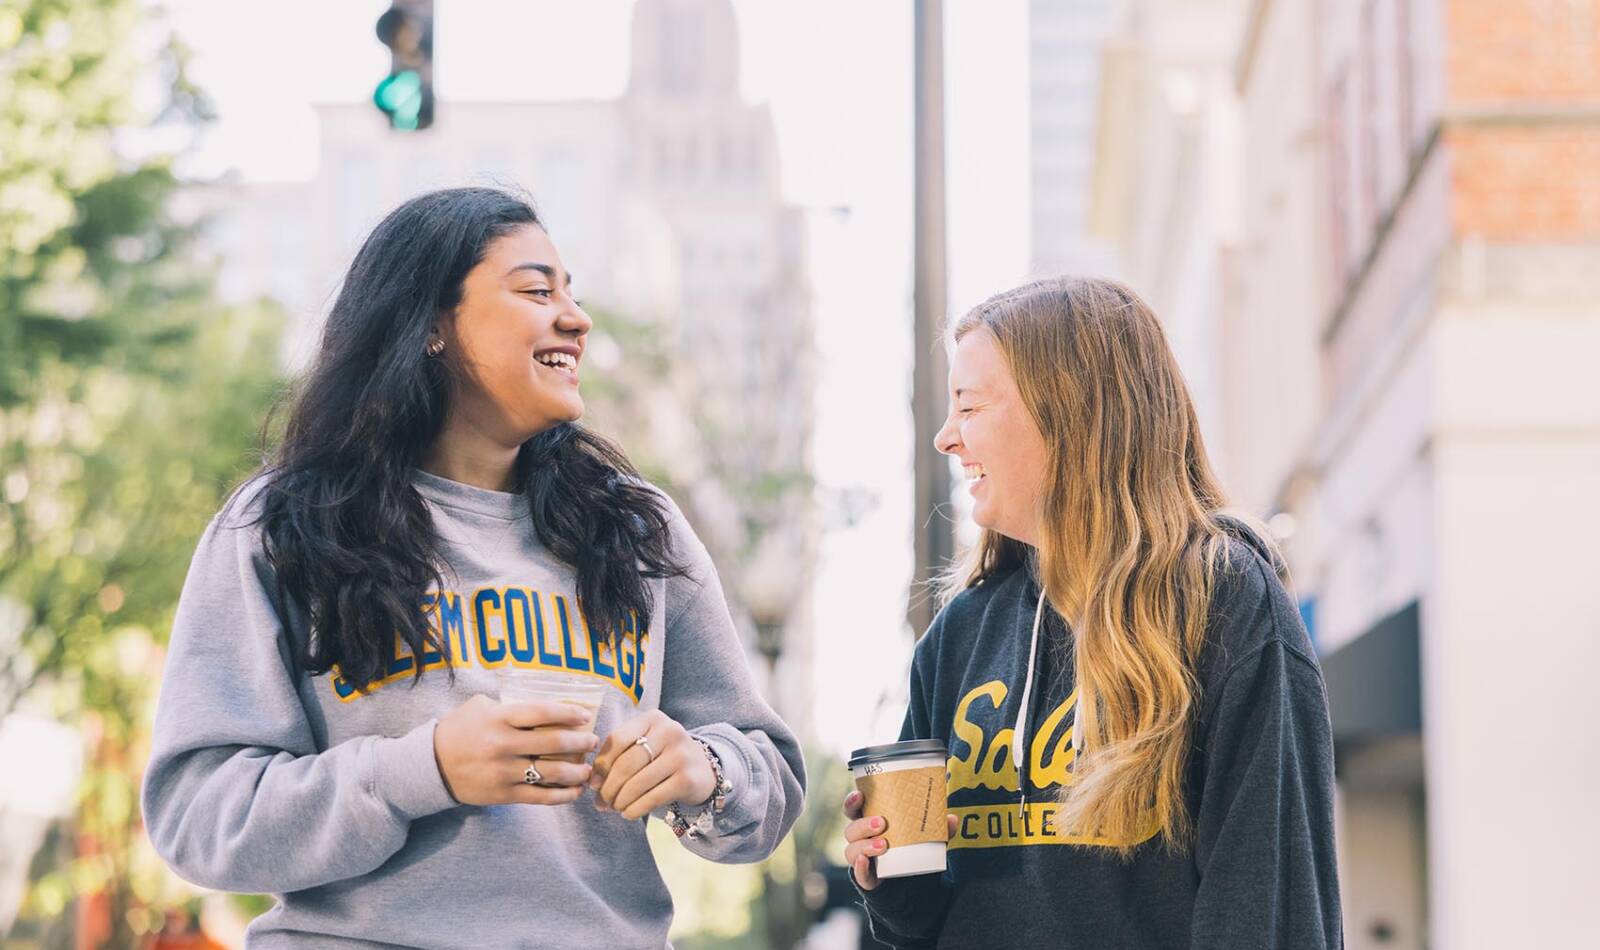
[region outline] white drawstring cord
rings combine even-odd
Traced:
[[[1019,789],[1021,793],[1019,815],[1025,815],[1027,800],[1027,785],[1023,767],[1026,744],[1026,731],[1042,615],[1046,600],[1045,593],[1041,590],[1032,627],[1029,657],[1019,711],[1013,732],[1012,756],[1014,768],[1018,774]]]

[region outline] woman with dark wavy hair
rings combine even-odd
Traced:
[[[208,888],[276,894],[278,903],[250,926],[249,946],[663,947],[673,909],[645,838],[646,816],[667,820],[690,850],[717,862],[755,862],[771,853],[801,812],[805,773],[794,735],[756,693],[709,556],[669,498],[641,480],[615,446],[580,426],[579,374],[591,320],[572,295],[572,279],[531,205],[498,189],[436,191],[407,202],[378,225],[352,262],[273,459],[233,497],[202,537],[175,618],[142,803],[154,846],[182,877]],[[542,700],[494,702],[498,677],[536,670],[588,684],[599,708]]]

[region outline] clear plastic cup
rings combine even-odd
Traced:
[[[543,728],[593,732],[607,685],[591,678],[557,671],[503,668],[496,671],[499,688],[499,699],[502,704],[534,701],[561,702],[583,707],[589,714],[585,723],[577,726],[548,726]],[[580,764],[586,759],[587,753],[568,753],[541,757]]]

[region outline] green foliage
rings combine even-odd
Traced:
[[[213,294],[211,276],[190,251],[193,229],[168,213],[177,183],[169,155],[130,159],[127,135],[158,121],[192,129],[208,108],[185,76],[182,47],[162,37],[142,0],[0,0],[0,348],[0,715],[26,701],[80,727],[88,760],[65,859],[45,861],[25,903],[24,914],[49,921],[82,894],[104,899],[113,945],[160,926],[164,910],[185,897],[144,844],[137,810],[137,788],[164,639],[195,540],[232,485],[257,463],[253,449],[263,414],[280,387],[277,355],[281,318],[270,307],[223,308]],[[158,79],[166,100],[152,116],[139,113],[131,90]]]
[[[826,883],[819,877],[823,867],[842,855],[844,818],[840,807],[852,781],[841,760],[812,748],[805,757],[808,764],[807,807],[778,852],[762,866],[763,886],[763,926],[767,946],[780,949],[799,945],[815,919],[817,906],[826,893]]]
[[[166,210],[176,186],[167,155],[131,163],[117,149],[118,134],[138,120],[129,92],[142,78],[164,70],[171,96],[163,114],[190,123],[205,107],[182,73],[182,53],[170,42],[140,61],[137,44],[156,28],[139,0],[9,0],[0,10],[0,242],[6,256],[0,279],[0,599],[23,616],[20,644],[0,671],[0,712],[10,707],[31,685],[61,669],[79,670],[89,647],[116,626],[162,627],[181,578],[188,548],[226,486],[251,464],[249,446],[276,383],[276,317],[262,309],[227,310],[214,303],[209,273],[188,252],[192,229],[172,220]]]
[[[276,392],[276,318],[263,310],[225,311],[208,317],[198,306],[190,315],[191,333],[152,358],[176,364],[164,373],[131,373],[117,367],[48,362],[29,381],[31,400],[0,412],[0,456],[6,472],[0,509],[0,596],[23,612],[23,626],[0,681],[0,697],[13,701],[45,679],[81,680],[85,709],[105,708],[95,660],[99,647],[120,628],[164,632],[195,540],[228,488],[254,461],[252,449],[264,407]]]
[[[721,865],[709,863],[686,851],[665,826],[653,821],[648,830],[657,865],[674,898],[675,914],[671,937],[674,946],[687,950],[778,950],[798,945],[816,918],[816,908],[826,889],[819,872],[842,854],[844,820],[840,806],[852,782],[841,760],[812,748],[806,754],[809,775],[808,804],[791,833],[769,859],[757,865]]]
[[[105,361],[139,361],[164,349],[185,331],[167,305],[203,292],[206,278],[180,253],[189,234],[160,213],[175,185],[166,156],[130,162],[118,140],[144,119],[191,125],[209,110],[183,74],[184,52],[175,42],[156,46],[146,6],[136,0],[0,0],[0,255],[0,408],[30,401],[39,372],[55,362],[82,365]],[[139,116],[130,90],[152,74],[160,74],[171,93],[157,116]],[[152,48],[141,58],[140,43]]]
[[[621,444],[631,461],[649,481],[671,491],[671,480],[662,463],[649,449],[650,403],[664,396],[663,390],[673,368],[656,327],[619,313],[591,307],[588,311],[595,322],[589,337],[587,360],[597,364],[599,371],[583,380],[583,395],[586,409],[583,424]]]

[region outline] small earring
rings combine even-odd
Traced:
[[[425,354],[431,358],[435,358],[442,354],[446,347],[445,342],[440,338],[436,337],[429,340],[425,347]]]

